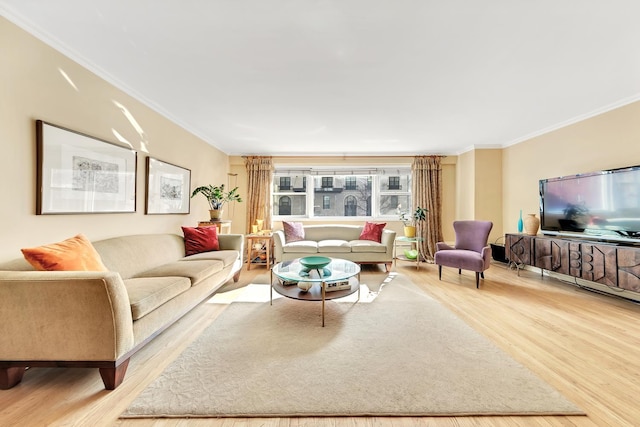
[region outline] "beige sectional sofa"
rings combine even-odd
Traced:
[[[337,225],[304,225],[304,240],[290,242],[286,242],[284,230],[274,230],[274,255],[277,262],[291,260],[302,257],[315,255],[345,259],[361,264],[368,263],[384,263],[387,271],[391,268],[393,260],[393,248],[396,232],[385,228],[382,232],[381,242],[359,239],[364,226],[335,224]]]
[[[99,368],[106,389],[115,389],[123,380],[130,357],[144,345],[232,278],[237,281],[241,270],[244,239],[242,235],[219,235],[220,250],[186,256],[183,236],[171,234],[153,234],[124,236],[92,242],[109,272],[55,271],[36,271],[22,258],[0,266],[0,389],[10,388],[21,381],[26,367],[50,366]]]

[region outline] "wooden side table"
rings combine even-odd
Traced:
[[[218,234],[231,234],[231,226],[232,220],[221,220],[219,221],[202,221],[198,222],[198,227],[209,227],[213,226],[217,227]]]
[[[420,237],[412,237],[398,236],[394,241],[394,265],[397,265],[397,261],[398,259],[403,261],[414,262],[416,263],[416,269],[419,269],[420,263],[420,259],[422,255],[420,249],[420,243],[424,239]],[[418,254],[416,259],[411,259],[407,258],[404,254],[399,254],[399,247],[408,247],[412,249],[414,247],[418,250]]]
[[[250,270],[252,265],[265,265],[268,271],[271,265],[273,238],[273,234],[249,234],[246,236],[247,242],[246,241],[247,253],[247,270]]]

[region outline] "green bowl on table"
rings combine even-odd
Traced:
[[[317,256],[310,256],[306,257],[300,258],[299,262],[304,267],[299,271],[300,276],[304,277],[309,276],[310,270],[317,270],[322,277],[331,275],[330,269],[324,268],[331,263],[331,259],[327,257]]]
[[[412,250],[404,250],[404,254],[407,259],[412,260],[416,260],[418,256],[418,250],[414,250],[416,249]]]
[[[327,266],[331,261],[331,259],[327,257],[317,256],[310,256],[304,257],[299,260],[300,264],[304,266],[305,268],[310,269],[321,269]]]

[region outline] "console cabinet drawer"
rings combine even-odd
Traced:
[[[618,248],[617,272],[618,276],[618,287],[635,292],[640,292],[640,250],[633,248]]]

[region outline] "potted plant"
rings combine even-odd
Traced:
[[[225,203],[234,201],[241,202],[243,201],[238,193],[238,186],[229,191],[225,192],[225,186],[223,184],[219,186],[210,185],[197,187],[193,191],[191,195],[192,199],[196,194],[202,194],[207,200],[211,209],[210,210],[210,216],[211,220],[219,220],[223,211],[222,209]]]
[[[404,235],[411,238],[415,237],[416,233],[416,224],[417,222],[426,220],[426,214],[428,210],[424,208],[418,207],[412,212],[406,211],[400,211],[400,208],[398,208],[399,219],[403,222],[404,228]]]

